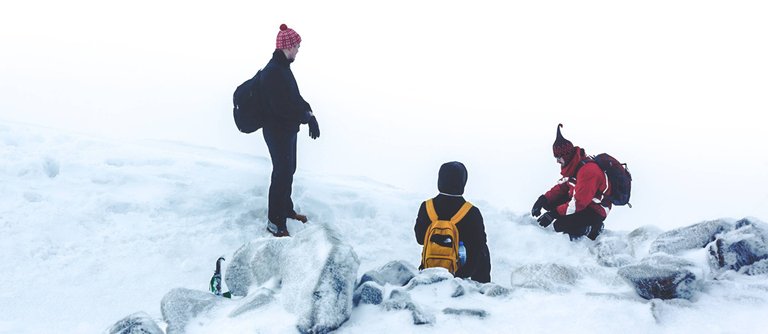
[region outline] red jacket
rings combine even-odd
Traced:
[[[576,153],[569,163],[560,170],[563,177],[557,184],[544,194],[548,201],[550,207],[555,207],[559,215],[569,215],[588,208],[594,211],[604,218],[606,217],[612,206],[609,200],[604,200],[606,196],[610,194],[610,186],[607,176],[596,163],[581,163],[586,157],[584,150],[576,146]]]

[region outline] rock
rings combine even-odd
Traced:
[[[627,242],[618,236],[605,234],[595,241],[594,245],[589,250],[595,255],[599,264],[608,267],[618,267],[626,265],[632,262],[632,249],[628,242]]]
[[[119,321],[105,331],[106,334],[165,334],[150,316],[142,311],[128,316]]]
[[[763,260],[768,259],[768,230],[761,224],[757,224],[747,220],[743,219],[735,224],[736,229],[728,232],[721,235],[712,243],[708,247],[710,267],[716,271],[732,270],[739,271],[743,268]]]
[[[353,306],[353,297],[359,261],[353,249],[341,239],[341,235],[332,226],[325,223],[311,223],[290,238],[263,238],[255,240],[241,247],[234,255],[225,273],[225,282],[234,296],[246,296],[252,290],[265,295],[242,299],[240,306],[229,315],[234,317],[263,306],[277,299],[286,311],[297,316],[296,329],[304,333],[326,333],[336,329],[349,319]],[[263,291],[266,287],[280,297],[272,298],[269,293]]]
[[[465,295],[467,292],[463,285],[457,283],[455,286],[454,292],[452,293],[451,297],[454,298],[460,297]]]
[[[316,242],[315,246],[308,249],[301,249],[296,245],[283,255],[289,258],[296,258],[302,256],[316,256],[328,247],[328,255],[320,266],[322,270],[314,282],[314,287],[309,291],[300,287],[308,287],[305,282],[308,277],[312,277],[311,273],[305,273],[291,278],[301,280],[292,285],[300,291],[309,292],[309,296],[298,292],[291,302],[293,305],[304,302],[311,302],[310,306],[297,313],[301,316],[296,327],[303,333],[326,333],[336,329],[349,319],[352,311],[355,282],[359,265],[359,260],[352,247],[342,241],[338,232],[327,227],[323,227],[322,231],[311,231],[309,227],[303,230],[310,233],[300,233],[294,238],[299,245],[312,245]],[[291,284],[286,285],[286,281],[291,282],[284,274],[283,286],[292,291]],[[299,267],[311,270],[305,263],[298,263]],[[299,269],[294,265],[293,270]]]
[[[689,226],[676,229],[663,233],[651,244],[650,251],[651,254],[662,252],[674,255],[684,251],[700,248],[704,248],[706,245],[715,240],[716,235],[731,230],[732,226],[727,222],[720,220],[713,220],[700,223]]]
[[[260,288],[252,293],[241,302],[241,305],[234,310],[229,314],[229,317],[236,317],[242,314],[262,307],[274,301],[275,300],[273,291],[269,289],[264,288]]]
[[[572,287],[581,276],[574,267],[557,264],[549,263],[547,264],[530,264],[524,265],[513,270],[511,277],[511,286],[516,287],[538,289],[543,289],[549,291],[567,291]]]
[[[367,304],[378,305],[382,303],[383,299],[383,288],[377,283],[372,281],[368,281],[359,286],[354,292],[353,301],[354,306],[358,306],[360,303]]]
[[[408,308],[411,312],[414,325],[427,325],[435,323],[435,316],[425,311],[420,307],[413,303],[410,303]]]
[[[407,290],[411,290],[418,286],[425,285],[433,284],[455,278],[447,269],[443,268],[428,268],[423,270],[414,277],[410,281],[405,287]]]
[[[435,320],[434,315],[427,313],[420,307],[413,302],[409,293],[403,290],[397,289],[392,291],[388,300],[382,304],[385,310],[389,311],[398,310],[409,310],[412,316],[413,322],[416,325],[432,324]]]
[[[400,289],[396,289],[391,291],[389,299],[382,304],[385,310],[389,311],[406,309],[409,303],[413,302],[412,301],[409,293]]]
[[[186,327],[190,320],[207,311],[214,307],[222,298],[207,292],[200,291],[181,288],[176,288],[167,293],[163,298],[161,302],[161,310],[164,320],[168,325],[166,332],[170,334],[184,333]]]
[[[643,259],[640,264],[626,266],[619,269],[618,274],[633,285],[638,295],[646,299],[671,299],[676,298],[691,299],[697,287],[697,278],[688,268],[693,266],[693,264],[684,260],[667,256],[654,256],[649,258]]]
[[[488,312],[484,310],[476,309],[460,309],[450,308],[446,308],[441,311],[445,314],[453,315],[466,316],[476,317],[482,319],[486,318],[488,316]]]
[[[372,270],[367,272],[361,277],[359,285],[369,281],[373,281],[382,286],[389,284],[397,286],[405,286],[419,271],[413,266],[403,261],[391,261],[377,270]]]
[[[742,268],[742,272],[747,275],[763,275],[768,274],[768,259],[764,260],[763,260],[756,262],[748,267]]]
[[[494,283],[486,283],[481,287],[480,292],[485,295],[489,297],[505,297],[511,294],[512,290],[508,288],[506,288]]]
[[[284,245],[290,242],[290,238],[261,238],[253,241],[244,245],[235,252],[225,271],[225,281],[229,289],[233,296],[246,296],[249,288],[253,285],[262,285],[276,274],[280,269],[281,262],[276,260],[280,258]]]

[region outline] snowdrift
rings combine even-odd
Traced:
[[[320,332],[353,333],[472,331],[478,333],[521,332],[648,333],[709,332],[752,333],[768,326],[768,227],[757,218],[719,219],[703,222],[678,222],[679,228],[665,231],[651,224],[624,231],[613,229],[619,222],[607,221],[606,232],[594,242],[584,239],[571,242],[568,237],[539,227],[528,214],[518,214],[495,203],[476,201],[485,219],[492,262],[492,283],[482,284],[454,278],[442,270],[417,271],[421,250],[413,237],[413,224],[419,203],[434,194],[416,194],[365,179],[312,174],[300,170],[295,179],[294,198],[300,211],[310,214],[309,224],[290,223],[291,238],[275,239],[263,229],[270,167],[268,159],[167,142],[120,143],[16,125],[0,124],[0,190],[4,197],[0,204],[0,252],[5,268],[0,296],[7,307],[0,315],[0,333],[115,333]],[[232,299],[219,298],[206,291],[217,257],[225,256],[224,288],[235,293]]]

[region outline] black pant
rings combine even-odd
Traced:
[[[571,240],[586,235],[592,240],[596,238],[602,229],[604,218],[589,208],[582,209],[583,210],[573,214],[560,217],[554,222],[554,227],[555,231],[569,234]]]
[[[296,170],[297,138],[297,132],[279,128],[263,127],[263,135],[269,151],[273,168],[271,176],[271,182],[269,190],[268,219],[280,228],[286,227],[286,218],[294,215],[293,204],[291,199],[293,176]]]

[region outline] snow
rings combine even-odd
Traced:
[[[119,141],[5,121],[0,124],[0,224],[0,260],[5,266],[0,294],[5,309],[0,314],[0,333],[99,333],[130,315],[143,311],[166,329],[159,306],[163,297],[176,288],[205,292],[219,255],[231,260],[241,246],[269,237],[263,227],[270,167],[267,158],[190,145],[160,141]],[[641,263],[663,230],[653,225],[638,226],[631,231],[615,230],[609,222],[603,245],[583,239],[571,242],[568,237],[537,226],[524,207],[514,211],[493,202],[475,202],[484,214],[492,260],[492,285],[482,287],[458,279],[434,280],[441,275],[425,271],[403,288],[385,282],[382,305],[359,304],[337,333],[376,332],[439,332],[459,329],[481,333],[507,332],[511,327],[524,332],[561,331],[599,333],[755,332],[768,325],[768,284],[765,274],[752,276],[730,271],[720,273],[709,270],[706,248],[674,251],[691,266],[700,283],[690,300],[644,300],[616,273],[622,261],[605,261],[612,259]],[[306,227],[295,221],[288,228],[295,234],[327,223],[356,254],[360,262],[356,277],[401,261],[417,267],[421,250],[414,240],[412,227],[419,203],[435,193],[418,193],[359,177],[325,176],[300,167],[294,183],[294,198],[299,210],[311,216]],[[294,332],[300,317],[279,301],[295,295],[280,291],[260,297],[259,288],[275,288],[273,279],[251,289],[252,306],[237,312],[249,315],[232,317],[235,307],[215,307],[187,326],[187,333],[234,332]],[[407,307],[386,307],[393,290],[405,292],[428,325],[414,325],[414,316]],[[315,245],[320,255],[329,252],[321,245]]]

